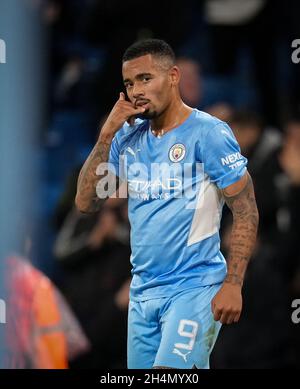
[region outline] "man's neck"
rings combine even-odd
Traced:
[[[151,120],[151,127],[152,131],[159,132],[163,131],[165,133],[171,130],[176,127],[177,127],[185,121],[192,111],[192,108],[184,104],[181,99],[175,99],[166,110],[164,113],[157,118]]]

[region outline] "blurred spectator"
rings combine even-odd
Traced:
[[[288,296],[288,288],[280,266],[282,259],[272,244],[263,244],[258,239],[256,250],[249,264],[243,288],[243,311],[239,322],[232,326],[222,326],[222,336],[217,341],[212,357],[212,367],[223,368],[256,368],[263,369],[292,367],[293,361],[291,356],[293,344],[291,333],[292,325],[290,317],[290,302]],[[227,254],[229,246],[229,235],[230,227],[228,227],[223,238],[223,253]]]
[[[61,285],[64,294],[77,315],[92,345],[90,353],[77,360],[71,366],[75,368],[126,368],[126,360],[127,309],[129,298],[130,268],[130,254],[126,200],[114,199],[109,199],[105,204],[102,210],[99,214],[88,216],[80,214],[74,209],[68,215],[57,238],[55,246],[55,254],[63,269],[63,275]]]
[[[261,101],[257,108],[259,108],[270,124],[278,124],[280,110],[278,84],[273,80],[277,80],[275,63],[276,59],[276,45],[270,43],[278,39],[276,25],[276,12],[278,12],[278,1],[260,0],[250,0],[246,2],[242,2],[239,0],[205,0],[205,10],[206,20],[210,29],[210,39],[212,47],[212,65],[216,73],[225,76],[230,76],[236,72],[238,61],[241,55],[241,49],[249,48],[250,50],[254,76]]]
[[[277,173],[277,168],[274,164],[274,157],[280,148],[281,142],[281,133],[275,129],[269,127],[265,128],[261,119],[256,113],[249,111],[236,111],[231,117],[230,124],[236,136],[241,148],[242,154],[248,158],[248,168],[254,182],[257,204],[260,216],[260,239],[264,240],[266,234],[268,241],[277,234],[276,221],[276,214],[279,207],[279,200],[273,192],[276,192],[275,183],[275,177]]]
[[[214,104],[211,106],[206,108],[205,111],[221,120],[226,122],[230,122],[234,111],[233,107],[229,104],[224,102],[221,102]]]
[[[282,204],[278,219],[281,228],[282,242],[280,254],[286,263],[285,268],[287,271],[286,281],[289,287],[290,302],[295,299],[299,298],[300,294],[300,255],[299,242],[300,220],[300,123],[300,116],[298,115],[288,120],[285,127],[285,136],[283,146],[278,158],[280,167],[282,170],[282,175],[280,181],[280,191],[282,200]],[[299,328],[294,324],[292,333],[293,339],[293,359],[295,362],[295,367],[300,368],[300,335]]]
[[[188,105],[195,108],[199,108],[201,103],[202,95],[202,85],[200,64],[196,61],[190,58],[184,57],[179,57],[176,64],[179,68],[181,72],[180,87],[180,91],[183,101]]]
[[[289,272],[289,279],[292,279],[292,293],[295,297],[299,297],[300,289],[300,285],[295,281],[299,279],[300,265],[300,252],[298,244],[300,227],[300,206],[299,202],[300,194],[300,117],[294,117],[287,122],[285,128],[285,134],[283,146],[278,155],[278,162],[281,173],[277,181],[282,203],[281,209],[278,215],[278,221],[281,233],[285,240],[285,247],[282,248],[282,255],[285,255],[287,261],[290,265]]]
[[[298,246],[300,211],[299,201],[300,195],[300,122],[299,118],[294,118],[286,123],[284,139],[280,142],[280,136],[270,128],[263,131],[261,120],[255,114],[248,112],[237,112],[232,118],[231,125],[241,145],[242,151],[249,159],[249,170],[254,180],[258,206],[260,211],[260,230],[256,251],[249,265],[244,286],[244,311],[240,321],[235,328],[224,327],[222,339],[217,345],[214,356],[214,362],[218,367],[259,368],[298,367],[300,338],[291,321],[291,302],[294,298],[298,298],[299,288],[300,251]],[[228,247],[228,234],[229,228],[227,224],[223,233],[223,250],[226,254]],[[255,343],[249,336],[249,332],[253,332],[255,336]],[[239,344],[243,344],[243,351],[239,349]],[[256,298],[263,295],[263,299]]]
[[[64,369],[68,367],[69,361],[88,351],[90,346],[77,320],[63,297],[49,279],[24,259],[19,257],[10,257],[7,261],[7,272],[6,277],[8,289],[8,319],[9,325],[7,331],[7,349],[5,365],[6,368],[53,369]]]

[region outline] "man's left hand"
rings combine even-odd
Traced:
[[[242,301],[241,286],[228,283],[224,283],[218,292],[213,299],[211,303],[212,310],[214,317],[214,321],[219,321],[223,324],[229,324],[238,322],[242,309]]]

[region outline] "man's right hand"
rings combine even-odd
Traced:
[[[97,169],[100,163],[104,162],[107,163],[109,159],[109,154],[112,140],[115,134],[123,125],[128,120],[132,126],[135,116],[145,111],[145,108],[141,107],[135,107],[132,103],[125,100],[125,95],[121,91],[119,99],[114,106],[101,130],[99,138],[97,142],[82,168],[78,178],[77,191],[75,202],[78,209],[82,212],[95,212],[99,210],[104,197],[108,195],[106,190],[103,198],[98,196],[95,189],[100,179],[109,175],[107,170],[103,175],[97,175]],[[119,181],[118,178],[116,188],[114,185],[114,190],[118,189]],[[109,180],[117,180],[115,176]]]
[[[134,117],[144,112],[145,112],[145,108],[141,107],[136,107],[129,101],[125,100],[125,96],[123,92],[121,92],[118,100],[114,106],[102,128],[101,132],[102,136],[104,136],[112,139],[115,134],[123,125],[127,120],[131,126],[134,124]]]

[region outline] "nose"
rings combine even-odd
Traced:
[[[142,96],[144,96],[144,92],[141,85],[135,84],[133,87],[133,97],[136,99]]]

